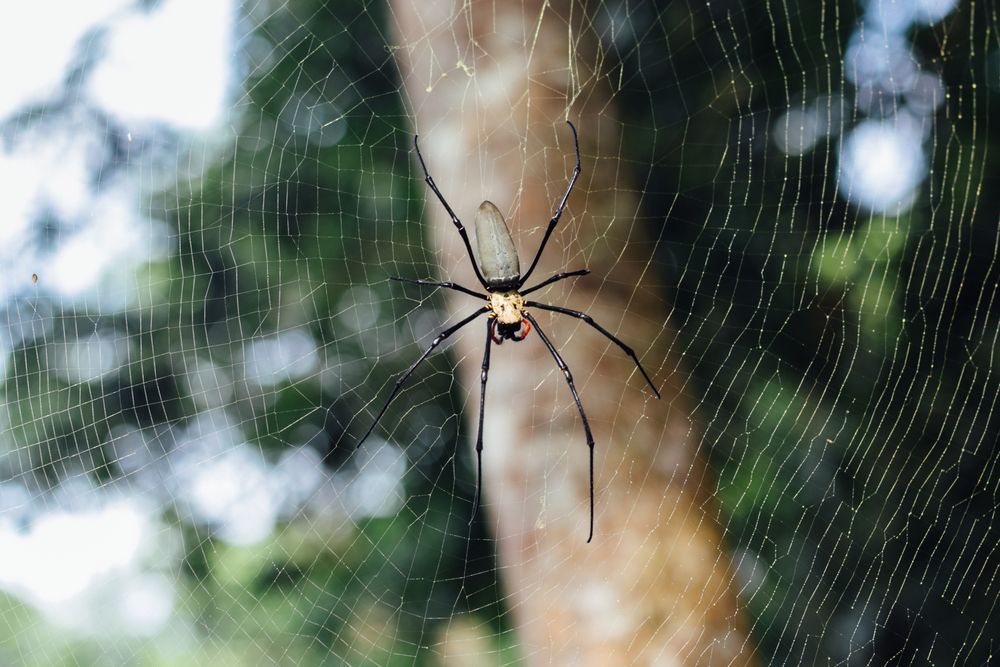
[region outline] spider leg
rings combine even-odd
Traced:
[[[475,275],[483,287],[487,287],[487,283],[484,278],[478,265],[472,249],[466,229],[445,199],[439,190],[429,173],[419,148],[417,140],[418,136],[414,135],[414,147],[425,176],[425,181],[435,194],[446,210],[461,237],[469,255]]]
[[[392,401],[400,391],[407,380],[423,360],[427,358],[438,345],[451,335],[480,315],[484,314],[489,308],[482,307],[455,325],[445,330],[439,334],[425,351],[417,360],[396,382],[394,388],[372,424],[358,443],[358,448],[362,445],[372,432],[388,408]]]
[[[524,296],[543,288],[551,284],[571,277],[582,276],[586,275],[590,273],[590,269],[583,269],[574,271],[558,273],[536,285],[526,290],[519,291],[521,295]]]
[[[524,285],[528,278],[535,268],[548,241],[562,214],[571,192],[581,171],[581,163],[579,146],[577,132],[575,127],[568,119],[567,122],[573,134],[576,157],[576,165],[566,190],[554,214],[549,223],[537,252],[526,273],[522,275],[518,287]]]
[[[568,315],[576,318],[582,320],[594,328],[618,346],[632,359],[654,393],[657,399],[661,398],[660,392],[656,388],[632,349],[608,331],[598,324],[588,315],[582,312],[560,307],[528,301],[525,307],[535,307],[541,309]]]
[[[488,298],[485,294],[479,293],[452,282],[442,282],[420,279],[416,279],[401,277],[390,277],[390,280],[409,283],[413,284],[447,288],[457,291],[482,299]]]
[[[477,481],[476,492],[470,524],[477,514],[481,498],[482,476],[482,459],[485,404],[487,379],[490,365],[491,347],[493,340],[493,326],[494,320],[490,318],[487,322],[485,348],[481,371],[481,394],[478,429],[476,446],[477,466]]]
[[[589,454],[590,509],[590,527],[587,542],[590,543],[593,537],[594,521],[594,453],[595,445],[591,429],[575,386],[572,374],[554,346],[530,314],[525,313],[525,317],[533,326],[538,335],[553,357],[565,377],[581,417],[585,432]]]

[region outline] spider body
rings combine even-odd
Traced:
[[[507,292],[490,292],[488,300],[488,304],[492,341],[499,346],[505,340],[511,340],[519,342],[525,339],[531,329],[529,321],[525,319],[527,314],[525,307],[527,302],[521,294],[515,290]]]
[[[589,450],[590,512],[590,529],[587,542],[592,541],[594,525],[594,439],[571,373],[555,347],[526,308],[531,307],[567,315],[584,321],[622,349],[633,361],[658,399],[660,395],[633,350],[583,312],[527,300],[525,296],[558,281],[588,274],[588,269],[558,273],[527,289],[522,289],[535,268],[548,241],[561,216],[581,170],[580,152],[576,128],[567,120],[573,135],[576,158],[576,165],[567,188],[548,225],[538,249],[527,271],[522,276],[518,256],[509,230],[499,209],[490,201],[483,201],[476,212],[475,225],[479,258],[478,264],[465,228],[437,187],[425,164],[414,136],[414,147],[424,173],[425,181],[445,209],[463,241],[475,274],[486,293],[481,293],[455,283],[405,278],[392,278],[399,281],[451,289],[483,300],[487,303],[451,327],[440,333],[412,366],[397,380],[391,393],[371,426],[359,442],[359,446],[367,439],[407,380],[419,365],[444,340],[463,327],[482,315],[487,315],[485,348],[482,366],[479,420],[476,446],[477,460],[477,483],[473,514],[474,518],[480,502],[482,473],[483,427],[485,408],[485,393],[490,364],[491,344],[501,345],[504,340],[523,341],[533,328],[564,375],[581,418]]]
[[[521,281],[519,259],[510,232],[500,211],[493,203],[487,200],[479,206],[475,219],[476,238],[482,272],[488,296],[487,300],[490,319],[490,338],[499,346],[504,340],[523,341],[530,331],[530,324],[524,319],[526,300],[518,291]]]

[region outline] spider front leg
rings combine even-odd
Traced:
[[[567,119],[567,123],[572,131],[573,135],[576,158],[576,164],[567,188],[553,216],[549,222],[541,243],[527,271],[522,275],[518,287],[523,286],[535,268],[549,239],[561,216],[566,205],[571,192],[581,172],[581,160],[577,132],[575,126]]]
[[[531,293],[541,289],[553,283],[572,277],[584,276],[590,273],[590,269],[581,269],[576,271],[566,272],[561,272],[556,274],[536,285],[520,292],[521,296],[525,296]]]
[[[445,199],[428,171],[418,145],[418,136],[414,135],[414,147],[425,176],[425,181],[434,193],[446,210],[453,224],[458,231],[467,250],[475,275],[483,287],[487,287],[487,283],[483,276],[475,258],[466,229]]]
[[[590,499],[590,528],[587,543],[592,541],[594,526],[594,510],[595,504],[594,495],[594,456],[595,444],[591,429],[581,402],[570,370],[554,346],[532,316],[528,313],[524,313],[525,318],[532,324],[539,337],[552,355],[558,366],[563,373],[571,392],[581,417],[589,450],[589,477]]]
[[[420,279],[416,279],[401,277],[390,277],[390,280],[425,286],[441,287],[461,292],[480,299],[487,299],[486,295],[469,289],[456,283],[450,282],[443,282]]]
[[[358,448],[362,445],[372,432],[388,408],[391,402],[401,390],[404,384],[423,360],[427,358],[436,347],[447,338],[473,320],[488,311],[488,307],[482,307],[458,323],[439,334],[425,351],[395,384],[393,390],[372,424],[358,443]]]
[[[495,320],[491,318],[487,321],[485,350],[481,370],[481,394],[477,440],[475,449],[477,458],[477,480],[476,491],[472,514],[470,518],[470,524],[477,514],[481,499],[482,477],[482,459],[484,424],[486,390],[488,374],[490,365],[491,345],[494,339],[494,324]]]

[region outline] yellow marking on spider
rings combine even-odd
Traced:
[[[488,302],[491,313],[501,324],[514,324],[518,323],[522,320],[525,308],[525,300],[523,296],[514,290],[509,292],[494,292],[490,294]]]

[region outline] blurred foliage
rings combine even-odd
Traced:
[[[247,340],[305,327],[318,343],[323,372],[263,388],[237,378],[225,407],[254,445],[272,457],[300,443],[301,428],[323,435],[312,440],[331,476],[352,462],[357,441],[371,421],[370,404],[383,399],[392,381],[418,354],[414,317],[439,318],[436,298],[388,281],[388,275],[434,275],[424,250],[423,179],[410,177],[411,128],[400,101],[398,76],[385,36],[385,3],[356,0],[331,3],[297,0],[276,13],[245,16],[243,29],[272,48],[268,66],[248,70],[234,116],[241,124],[221,154],[149,201],[150,209],[167,214],[175,244],[168,258],[143,265],[137,276],[136,306],[119,315],[61,312],[53,333],[18,347],[4,389],[7,397],[18,397],[8,429],[19,455],[12,476],[35,477],[52,487],[80,472],[104,481],[126,475],[112,449],[114,428],[127,425],[183,427],[212,403],[192,382],[193,368],[240,369]],[[495,636],[493,650],[515,661],[516,647],[500,597],[492,547],[480,523],[469,524],[474,480],[464,448],[456,450],[460,406],[451,393],[454,383],[445,358],[432,359],[410,391],[395,402],[382,423],[396,441],[409,442],[405,505],[391,518],[326,517],[306,511],[263,544],[235,548],[178,513],[186,551],[178,610],[201,634],[182,649],[168,647],[172,634],[149,642],[121,640],[121,651],[140,664],[297,664],[409,665],[426,663],[454,619],[468,618]],[[100,332],[132,346],[131,361],[98,382],[69,382],[53,371],[53,353],[82,331]],[[85,639],[50,645],[35,664],[88,664],[108,661]],[[8,633],[26,632],[14,619],[38,623],[18,600],[0,602]],[[373,326],[348,322],[372,314]]]
[[[436,300],[401,299],[402,291],[387,275],[433,275],[423,253],[423,181],[410,177],[409,150],[412,134],[398,94],[398,76],[385,41],[384,4],[355,1],[332,3],[300,2],[253,25],[253,33],[269,41],[276,59],[266,72],[253,72],[239,112],[249,125],[239,128],[235,148],[184,193],[165,192],[163,207],[174,201],[179,247],[173,256],[166,302],[178,307],[154,332],[156,349],[207,352],[223,368],[239,361],[229,342],[304,325],[319,343],[324,364],[340,373],[331,384],[315,377],[273,388],[266,397],[243,395],[234,406],[261,447],[277,451],[291,444],[291,433],[309,423],[326,433],[322,452],[332,473],[349,460],[371,417],[369,403],[384,396],[390,382],[417,354],[413,331],[399,328]],[[407,504],[395,517],[324,527],[311,522],[288,526],[270,545],[233,549],[192,531],[189,570],[199,583],[187,604],[208,637],[227,650],[243,650],[236,663],[327,664],[334,655],[351,665],[423,664],[452,616],[474,612],[499,635],[507,625],[500,601],[492,553],[479,524],[468,537],[471,486],[465,455],[456,453],[457,419],[426,420],[438,426],[428,435],[419,396],[439,396],[446,402],[442,414],[460,414],[461,408],[451,397],[448,369],[424,372],[421,389],[399,399],[384,420],[399,441],[422,444],[408,449]],[[376,313],[375,327],[344,327],[345,311],[381,306],[392,310]],[[359,286],[370,290],[369,301],[353,304]],[[334,111],[320,130],[316,110]]]
[[[1000,138],[983,129],[984,112],[998,101],[997,63],[972,45],[987,44],[996,20],[979,3],[962,4],[942,22],[916,32],[917,61],[942,75],[949,97],[936,115],[930,142],[932,175],[915,207],[899,217],[864,213],[837,196],[836,135],[800,157],[784,154],[769,141],[781,111],[823,95],[844,94],[848,100],[844,131],[861,119],[837,60],[856,21],[850,3],[769,4],[767,12],[726,2],[696,8],[672,3],[648,11],[640,23],[653,27],[620,53],[628,71],[641,72],[623,92],[627,139],[636,163],[654,165],[639,180],[662,186],[645,190],[644,206],[675,291],[675,314],[692,376],[700,384],[727,533],[748,584],[744,596],[754,615],[753,634],[773,664],[863,663],[868,664],[988,664],[1000,626],[995,574],[1000,566],[996,545],[997,441],[996,308]]]

